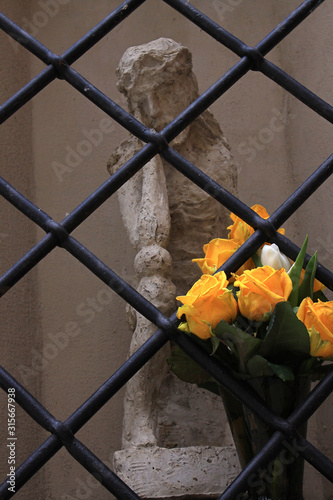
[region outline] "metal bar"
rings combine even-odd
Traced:
[[[139,7],[146,0],[125,0],[113,12],[69,49],[61,56],[68,64],[72,64],[83,55],[121,22]],[[0,124],[6,120],[13,114],[56,78],[56,73],[53,64],[44,70],[29,83],[19,91],[9,100],[0,107]],[[48,49],[0,12],[0,28],[47,64],[50,64],[50,58],[58,57],[50,51]]]
[[[124,386],[126,382],[156,354],[169,340],[163,331],[159,330],[142,346],[116,371],[112,377],[107,381],[83,404],[64,422],[64,426],[70,429],[74,434],[79,430]],[[41,469],[56,452],[60,450],[63,444],[55,435],[52,435],[16,470],[16,485],[18,490]],[[8,387],[15,387],[20,395],[20,401],[18,401],[24,410],[28,412],[31,417],[38,421],[41,417],[37,414],[37,420],[35,413],[41,408],[38,402],[10,375],[2,368],[0,370],[0,386],[4,389],[8,389]],[[5,481],[0,487],[0,495],[8,495],[8,483]],[[43,417],[43,427],[49,430],[50,427]],[[10,498],[8,496],[0,497],[3,498]]]
[[[289,218],[288,214],[296,212],[296,211],[333,173],[333,153],[304,181],[302,183],[283,203],[270,217],[273,224],[280,226]]]
[[[124,110],[117,104],[104,94],[72,68],[68,66],[63,68],[62,74],[64,79],[84,96],[130,132],[131,133],[146,143],[150,136],[147,128],[129,113]]]
[[[2,105],[0,107],[0,124],[4,123],[6,120],[21,108],[27,103],[50,83],[55,79],[55,75],[54,71],[52,67],[48,67],[41,72],[38,76],[32,79],[32,80],[16,93]]]
[[[277,233],[274,242],[278,245],[282,252],[289,256],[291,259],[295,260],[300,250],[300,247],[296,245],[285,237]],[[324,284],[328,288],[333,291],[333,273],[328,269],[318,262],[317,265],[316,278]],[[311,257],[310,255],[306,254],[303,268],[307,264]]]
[[[140,500],[140,497],[96,456],[89,449],[76,439],[72,446],[68,450],[75,460],[78,462],[98,480],[105,488],[119,499],[134,500]]]
[[[294,79],[272,63],[266,60],[260,64],[259,70],[266,76],[278,84],[287,91],[304,104],[310,108],[323,118],[333,124],[333,107]]]
[[[236,270],[265,242],[275,242],[287,256],[294,259],[301,249],[277,231],[290,217],[333,173],[333,154],[326,160],[295,191],[266,221],[260,218],[256,213],[217,183],[174,150],[169,147],[160,153],[163,158],[198,186],[254,228],[259,230],[261,234],[253,234],[232,257],[225,262],[219,270],[224,270],[228,275]],[[333,273],[319,263],[318,264],[316,277],[329,288],[333,290]],[[267,223],[271,224],[271,228],[275,228],[274,234],[270,235],[266,233]],[[305,260],[305,265],[310,258],[308,254]]]
[[[333,108],[331,106],[272,63],[263,58],[270,51],[279,43],[317,8],[325,1],[323,0],[306,0],[269,34],[253,48],[248,46],[240,40],[228,32],[192,5],[181,0],[163,0],[219,42],[243,59],[228,72],[230,79],[230,72],[236,80],[236,75],[239,71],[239,78],[244,74],[251,69],[257,69],[281,86],[295,97],[319,114],[319,115],[333,123]],[[216,99],[216,92],[219,98],[222,94],[221,90],[216,91],[220,85],[217,81],[211,88],[200,96],[201,103],[207,101],[207,107],[213,103]],[[191,111],[185,110],[184,116]],[[244,65],[241,70],[240,65]]]
[[[247,46],[239,39],[211,19],[194,6],[182,0],[162,0],[204,31],[217,41],[240,57],[244,57],[244,50]],[[317,8],[326,0],[306,0],[297,8],[258,44],[256,47],[263,56],[269,52],[289,34]]]
[[[77,227],[88,217],[122,185],[144,165],[148,161],[155,155],[155,146],[149,143],[111,177],[98,189],[82,203],[68,216],[59,224],[69,233]],[[15,264],[6,272],[0,278],[0,297],[2,296],[59,244],[59,240],[49,233]],[[29,218],[45,229],[45,220],[39,215],[39,208],[34,205],[22,195],[12,186],[0,177],[0,194]]]
[[[18,404],[41,426],[52,434],[16,471],[17,491],[64,446],[74,459],[97,478],[106,489],[118,498],[138,500],[138,496],[124,483],[89,449],[74,436],[130,379],[171,339],[222,385],[277,431],[267,444],[221,496],[220,500],[233,499],[245,490],[252,475],[276,456],[286,440],[296,439],[297,448],[307,461],[329,480],[333,481],[333,464],[325,455],[296,433],[297,427],[314,413],[333,391],[333,372],[314,388],[308,397],[288,419],[283,419],[272,413],[244,381],[237,380],[221,365],[190,338],[176,329],[176,314],[168,318],[70,234],[127,181],[158,153],[175,168],[220,203],[240,217],[254,228],[255,232],[221,268],[228,273],[235,271],[266,241],[276,242],[284,253],[295,259],[300,248],[276,231],[333,173],[333,156],[329,157],[267,220],[263,220],[251,209],[166,144],[179,134],[237,82],[251,70],[258,70],[328,121],[333,122],[333,107],[328,104],[264,57],[318,7],[325,0],[306,0],[254,47],[250,47],[206,16],[185,0],[162,0],[242,59],[238,62],[158,134],[148,129],[104,94],[70,66],[146,1],[144,0],[126,0],[61,56],[55,54],[0,12],[0,28],[46,64],[46,68],[0,107],[0,123],[6,120],[56,78],[63,79],[126,129],[147,144],[131,159],[76,208],[59,224],[0,177],[0,194],[27,217],[48,233],[0,278],[0,289],[2,295],[57,246],[62,247],[144,316],[159,328],[137,351],[64,422],[60,422],[5,370],[0,367],[0,386],[4,389],[15,386]],[[333,290],[333,273],[319,264],[316,277]],[[0,496],[5,499],[12,496],[6,481],[0,487]]]

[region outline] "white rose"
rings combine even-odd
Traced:
[[[289,259],[284,255],[284,254],[280,252],[279,247],[274,243],[270,245],[264,245],[261,251],[261,261],[263,265],[267,265],[277,270],[283,268],[288,272],[291,266]]]

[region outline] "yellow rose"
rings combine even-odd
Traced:
[[[206,257],[192,260],[197,263],[203,273],[203,274],[213,274],[235,253],[238,248],[240,248],[240,244],[235,241],[231,239],[226,239],[216,238],[211,241],[203,247],[203,249]],[[251,258],[234,274],[238,275],[243,273],[245,269],[251,269],[255,267]]]
[[[241,288],[237,293],[239,310],[242,315],[250,320],[257,321],[262,320],[265,314],[271,312],[278,302],[287,301],[292,289],[292,282],[286,271],[283,268],[276,270],[271,267],[266,265],[266,266],[256,268],[252,270],[246,271],[235,280],[235,286]]]
[[[310,297],[306,297],[301,303],[298,310],[297,316],[305,325],[308,330],[310,337],[310,355],[318,357],[328,357],[333,356],[333,301],[323,302],[319,300],[314,303]]]
[[[230,216],[234,223],[226,228],[230,230],[228,237],[230,239],[232,239],[237,242],[241,245],[243,243],[254,233],[254,229],[237,216],[231,212]],[[256,204],[251,207],[260,217],[264,219],[268,219],[269,215],[264,207],[258,204]],[[277,231],[283,235],[286,231],[282,228]]]
[[[228,281],[224,272],[222,271],[213,276],[209,275],[203,275],[193,286],[186,295],[177,297],[177,299],[183,303],[183,306],[179,307],[177,313],[177,317],[180,318],[184,315],[186,316],[186,324],[181,325],[181,329],[191,332],[202,339],[206,339],[211,337],[211,332],[222,319],[228,322],[233,322],[237,315],[237,303],[233,295],[232,291],[227,289]]]

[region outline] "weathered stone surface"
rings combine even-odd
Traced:
[[[156,428],[157,444],[161,447],[178,447],[183,448],[187,446],[228,446],[233,444],[233,441],[222,402],[220,397],[214,395],[209,392],[194,385],[187,384],[177,378],[176,376],[169,372],[166,376],[160,389],[155,408],[156,416]]]
[[[233,447],[191,447],[170,449],[156,447],[148,449],[140,448],[129,449],[116,452],[114,456],[114,465],[115,471],[141,498],[148,499],[179,500],[213,499],[220,495],[233,480],[240,471],[238,460]]]

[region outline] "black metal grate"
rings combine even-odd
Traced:
[[[291,241],[276,230],[298,209],[333,172],[333,155],[323,162],[313,173],[267,220],[263,220],[248,207],[207,176],[167,144],[239,80],[252,70],[261,72],[329,122],[333,123],[333,108],[264,57],[325,0],[306,0],[255,47],[248,46],[184,0],[162,0],[239,57],[239,61],[194,102],[159,133],[149,130],[73,69],[71,65],[127,17],[143,4],[146,0],[126,0],[100,23],[61,56],[55,54],[4,15],[0,14],[0,28],[42,61],[47,67],[0,107],[1,124],[56,78],[65,80],[99,108],[146,144],[140,151],[61,222],[56,222],[0,177],[0,193],[10,203],[45,231],[46,235],[0,278],[2,296],[57,246],[64,248],[158,328],[155,334],[79,408],[64,422],[59,421],[4,369],[0,368],[0,384],[3,390],[13,387],[16,391],[16,402],[39,424],[52,435],[16,470],[16,491],[20,489],[63,445],[72,456],[101,482],[106,489],[120,499],[140,499],[137,495],[82,443],[75,436],[76,432],[86,424],[141,367],[171,339],[243,402],[260,415],[263,420],[277,431],[253,461],[220,496],[220,500],[233,499],[246,490],[249,476],[278,453],[284,440],[294,438],[304,458],[329,480],[333,482],[333,463],[315,447],[295,433],[296,427],[311,416],[331,393],[333,386],[333,372],[320,382],[301,406],[286,420],[279,418],[250,396],[245,383],[234,379],[223,367],[177,330],[174,316],[167,318],[141,295],[72,236],[71,232],[82,223],[155,155],[159,154],[175,168],[229,209],[255,228],[255,232],[223,267],[227,273],[238,269],[264,241],[274,242],[293,260],[300,249]],[[319,264],[316,277],[333,291],[333,273]],[[0,497],[4,499],[13,496],[6,481],[0,487]]]

